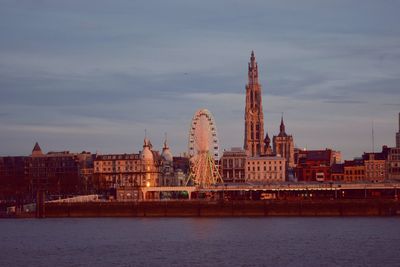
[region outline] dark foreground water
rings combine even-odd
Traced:
[[[0,220],[0,266],[168,266],[172,265],[177,266],[400,266],[400,218],[209,218],[95,218],[91,219],[9,219]]]

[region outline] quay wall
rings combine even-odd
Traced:
[[[193,201],[174,201],[108,202],[68,203],[46,203],[44,217],[48,218],[65,217],[239,217],[252,216],[256,217],[273,216],[400,216],[400,202],[395,200],[345,200],[293,201],[274,201],[231,201],[227,202]]]

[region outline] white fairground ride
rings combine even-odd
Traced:
[[[206,109],[199,109],[193,116],[189,132],[188,152],[190,159],[190,173],[187,181],[187,185],[191,184],[203,188],[223,182],[216,163],[219,159],[219,147],[217,135],[217,131],[215,121],[211,112]]]

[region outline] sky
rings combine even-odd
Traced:
[[[391,0],[369,1],[348,0],[326,1],[315,0],[259,1],[196,1],[178,0],[160,1],[106,0],[68,1],[46,0],[0,0],[0,155],[29,155],[36,141],[40,144],[44,152],[66,150],[73,152],[88,151],[100,153],[138,153],[142,148],[145,129],[155,149],[161,150],[164,137],[166,132],[172,152],[177,155],[187,150],[188,132],[192,117],[197,109],[208,108],[215,117],[221,150],[243,146],[245,91],[250,53],[254,49],[259,68],[259,80],[262,85],[265,128],[270,136],[278,134],[281,115],[283,111],[287,133],[293,134],[296,147],[311,149],[333,148],[340,151],[346,160],[372,150],[372,124],[374,129],[375,152],[383,145],[394,146],[400,108],[400,1]]]

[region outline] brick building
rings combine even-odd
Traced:
[[[344,181],[344,164],[342,163],[336,163],[331,166],[331,174],[330,172],[331,180],[334,181]]]
[[[0,199],[6,199],[11,198],[17,195],[26,195],[29,190],[29,183],[26,178],[25,169],[25,162],[28,157],[20,156],[15,157],[0,157]]]
[[[379,153],[364,153],[362,157],[364,163],[365,171],[365,180],[370,181],[377,182],[385,180],[387,176],[386,171],[386,158],[383,152]]]
[[[94,168],[91,164],[92,155],[88,152],[76,153],[70,153],[69,151],[53,152],[43,153],[38,143],[36,143],[32,152],[31,157],[27,157],[25,161],[25,172],[26,178],[29,184],[30,191],[33,195],[38,189],[46,190],[49,195],[63,195],[84,193],[86,185],[85,186],[86,181],[91,180],[91,170],[89,170]]]
[[[338,158],[340,155],[340,153],[331,149],[326,149],[324,150],[297,150],[295,157],[296,162],[295,175],[298,181],[331,181],[331,165],[338,163]]]
[[[363,159],[361,158],[362,159],[346,160],[344,162],[344,179],[343,177],[344,182],[351,182],[364,181],[365,179],[365,167]]]
[[[387,153],[386,170],[387,178],[389,179],[393,179],[400,180],[400,147],[392,148],[388,148],[386,147],[385,149]]]

